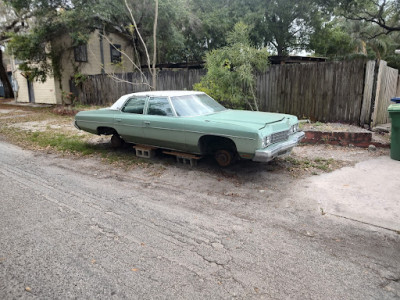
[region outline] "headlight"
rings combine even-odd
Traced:
[[[266,136],[263,140],[262,147],[264,148],[268,147],[271,143],[271,136]]]
[[[289,131],[290,133],[291,134],[292,134],[298,131],[299,129],[299,125],[297,122],[296,124],[291,126]]]

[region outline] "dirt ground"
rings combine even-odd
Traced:
[[[393,299],[399,296],[399,268],[392,262],[399,261],[399,242],[398,233],[332,215],[322,209],[321,199],[337,187],[329,185],[327,190],[316,189],[316,182],[324,182],[324,178],[352,168],[343,168],[381,156],[389,156],[389,150],[378,148],[374,151],[361,148],[324,145],[304,145],[296,147],[289,156],[266,163],[242,161],[228,168],[220,168],[210,157],[202,158],[196,167],[176,162],[174,158],[161,153],[151,160],[136,158],[131,146],[116,150],[111,148],[110,137],[98,136],[78,131],[73,125],[73,117],[55,115],[50,108],[27,108],[0,104],[0,171],[3,195],[0,222],[0,233],[2,237],[0,262],[6,270],[0,284],[0,292],[12,298],[21,297],[28,291],[38,298],[53,298],[68,291],[80,298],[110,298],[113,294],[120,298],[164,298],[279,299],[284,298],[327,299]],[[91,153],[68,150],[69,144],[60,150],[57,146],[65,139],[75,142],[81,146],[90,145]],[[14,143],[28,152],[6,142]]]
[[[379,148],[375,151],[354,147],[345,147],[325,145],[302,145],[295,148],[288,157],[277,159],[269,163],[258,163],[250,161],[240,161],[228,168],[222,169],[218,167],[212,158],[203,158],[196,167],[177,163],[173,157],[159,153],[154,159],[148,160],[139,159],[133,164],[117,159],[112,162],[99,155],[94,154],[89,157],[98,160],[99,164],[92,164],[81,167],[92,169],[93,174],[100,176],[131,177],[148,177],[150,181],[159,178],[164,180],[174,186],[187,183],[193,189],[211,194],[220,194],[243,197],[266,197],[274,195],[278,191],[282,190],[282,183],[289,184],[300,178],[311,176],[316,176],[375,157],[389,154],[389,150]],[[118,157],[127,156],[134,157],[134,150],[129,146],[120,150],[111,149],[110,136],[97,136],[77,130],[73,125],[73,117],[66,117],[53,114],[49,108],[38,109],[3,105],[0,108],[0,122],[3,134],[9,142],[13,140],[13,136],[6,133],[12,129],[14,136],[24,132],[34,133],[41,132],[78,136],[90,144],[114,154]],[[26,143],[16,142],[25,148],[36,150],[40,154],[72,158],[79,164],[86,165],[79,153],[58,152],[51,147],[40,147]],[[344,130],[355,130],[351,127],[343,125]]]

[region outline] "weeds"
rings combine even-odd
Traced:
[[[284,159],[284,162],[288,171],[289,171],[294,175],[304,172],[309,173],[313,175],[319,175],[318,171],[330,172],[339,168],[343,166],[345,163],[341,161],[337,161],[333,159],[316,158],[314,159],[300,159],[292,156]]]

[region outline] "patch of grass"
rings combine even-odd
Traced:
[[[291,156],[284,159],[284,163],[286,164],[286,168],[292,173],[292,175],[296,176],[302,173],[309,173],[313,175],[318,175],[318,171],[330,172],[339,168],[345,165],[345,163],[341,161],[337,161],[331,158],[330,159],[318,158],[313,159],[305,158],[298,158]]]
[[[65,134],[59,133],[50,132],[46,131],[47,132],[34,132],[27,135],[28,141],[29,141],[38,145],[39,147],[44,148],[50,147],[63,152],[67,151],[74,153],[80,153],[83,155],[89,155],[94,153],[97,149],[93,145],[86,142],[80,137],[76,136],[69,136]]]

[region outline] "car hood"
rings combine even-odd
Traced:
[[[255,129],[260,129],[264,128],[267,124],[275,123],[281,121],[288,116],[284,114],[275,113],[261,112],[250,111],[236,110],[226,110],[210,115],[204,116],[205,121],[212,122],[220,123],[231,124],[248,127]]]

